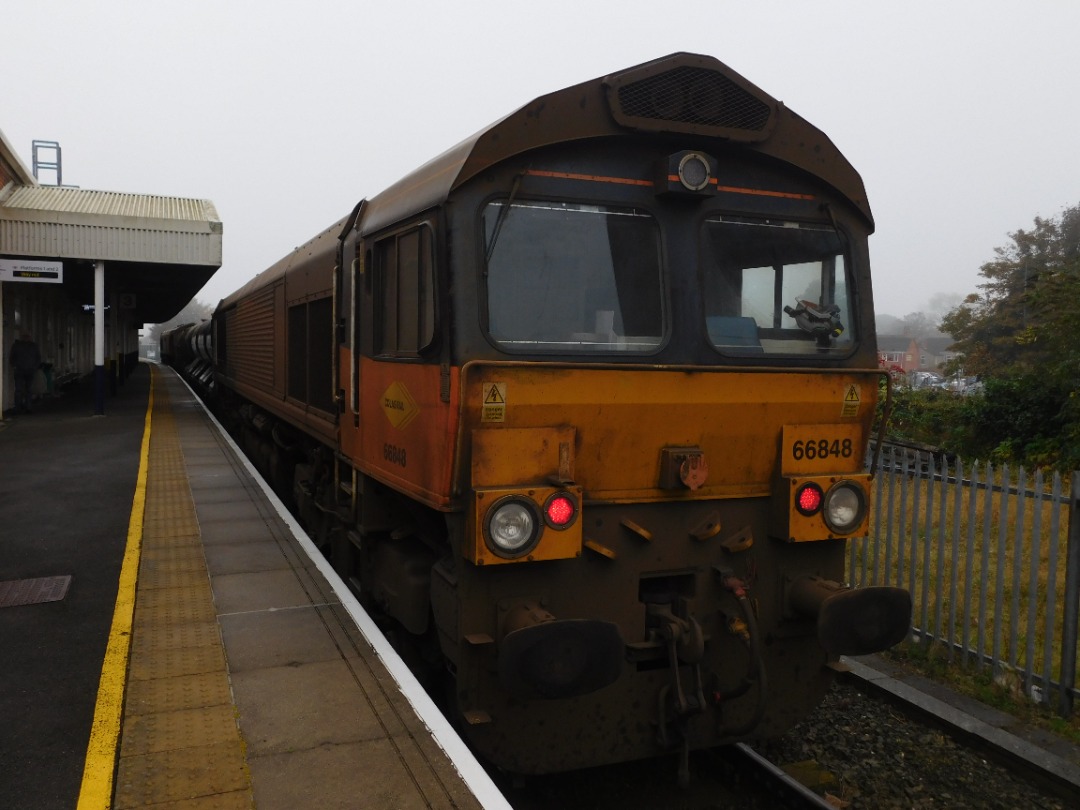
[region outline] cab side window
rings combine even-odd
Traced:
[[[380,239],[375,243],[374,258],[377,282],[376,301],[378,324],[376,331],[376,355],[399,357],[417,357],[433,343],[435,332],[435,281],[432,228],[425,223]]]

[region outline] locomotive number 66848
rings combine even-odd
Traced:
[[[544,773],[782,733],[820,701],[839,655],[884,649],[906,635],[910,596],[897,589],[844,587],[845,543],[867,533],[870,478],[865,461],[879,381],[867,239],[874,224],[860,176],[822,132],[724,64],[708,56],[679,53],[544,95],[482,130],[373,196],[220,303],[210,323],[193,328],[201,358],[188,368],[365,605],[430,682],[446,681],[447,708],[478,753],[510,772]]]

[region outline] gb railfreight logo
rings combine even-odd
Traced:
[[[420,410],[406,387],[401,382],[393,382],[384,392],[382,396],[382,407],[387,418],[394,427],[400,430],[405,428],[415,417]]]

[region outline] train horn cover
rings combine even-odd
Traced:
[[[755,142],[767,139],[775,125],[779,107],[777,101],[715,59],[687,54],[676,54],[603,79],[612,113],[617,123],[632,129],[706,135],[744,142]]]

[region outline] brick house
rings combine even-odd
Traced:
[[[958,357],[960,353],[951,349],[955,342],[952,337],[944,336],[923,339],[920,344],[924,357],[928,357],[929,366],[923,366],[929,370],[938,371],[949,361]]]
[[[916,339],[905,336],[895,336],[879,335],[877,339],[878,347],[878,358],[879,366],[883,368],[901,368],[907,373],[921,369],[921,353]]]
[[[940,372],[946,362],[957,357],[959,353],[951,350],[954,340],[947,336],[926,338],[919,340],[905,336],[878,335],[877,339],[878,345],[879,366],[883,368],[902,368],[905,373],[917,371],[927,371]]]

